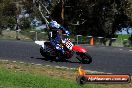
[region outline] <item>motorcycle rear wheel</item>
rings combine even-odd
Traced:
[[[42,46],[40,49],[40,54],[47,60],[55,58],[54,56],[50,56],[47,52],[45,52]]]
[[[41,47],[40,50],[40,54],[44,57],[46,58],[47,57],[46,52],[45,53],[43,47]]]

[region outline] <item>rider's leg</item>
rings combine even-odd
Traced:
[[[60,44],[59,44],[54,40],[52,40],[50,41],[53,46],[54,47],[58,50],[61,50]]]
[[[51,39],[50,41],[53,46],[54,47],[58,50],[62,52],[63,53],[64,53],[64,49],[60,46],[61,40],[61,38],[58,32],[55,37],[54,35],[53,37],[54,33],[50,33],[51,37],[50,35]]]
[[[60,36],[58,34],[55,39],[56,41],[56,46],[61,48],[58,49],[63,53],[66,52],[64,50],[60,45],[61,42],[62,44]]]

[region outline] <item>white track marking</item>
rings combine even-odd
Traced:
[[[2,60],[0,61],[6,62],[10,61],[8,60]]]
[[[18,61],[13,61],[11,62],[16,63]]]
[[[119,49],[122,50],[124,49]]]
[[[25,62],[18,62],[22,64]]]
[[[131,52],[132,52],[132,50],[128,50]]]
[[[34,63],[30,63],[33,65],[34,65]]]
[[[44,66],[50,67],[50,65],[46,65]]]
[[[34,64],[40,66],[43,64]]]

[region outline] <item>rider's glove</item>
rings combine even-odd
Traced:
[[[62,40],[63,45],[65,42],[66,44],[66,40]]]
[[[70,32],[69,31],[65,31],[66,35],[69,36],[70,34]]]
[[[56,47],[57,50],[61,50],[61,48],[59,44],[57,44]]]

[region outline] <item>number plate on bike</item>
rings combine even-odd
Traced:
[[[67,40],[66,43],[66,47],[71,50],[72,50],[73,44],[70,40]]]

